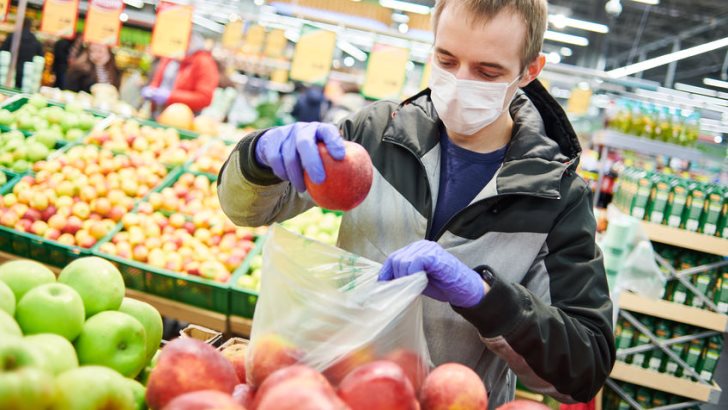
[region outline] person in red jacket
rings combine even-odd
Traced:
[[[173,103],[182,103],[188,106],[195,112],[199,112],[211,103],[214,92],[218,85],[219,79],[218,67],[210,52],[204,49],[204,40],[199,33],[192,33],[187,54],[181,61],[165,58],[160,61],[150,84],[142,90],[142,96],[155,104],[157,111]]]

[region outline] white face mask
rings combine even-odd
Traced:
[[[431,96],[435,108],[447,129],[461,135],[472,135],[494,122],[503,113],[508,89],[520,79],[520,75],[510,83],[502,83],[457,79],[454,75],[439,67],[437,63],[433,62],[430,80]]]

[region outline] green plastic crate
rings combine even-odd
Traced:
[[[262,253],[264,243],[267,236],[261,236],[256,241],[256,245],[247,256],[242,264],[233,274],[230,280],[230,315],[238,316],[249,319],[253,319],[256,304],[259,296],[257,292],[237,286],[237,282],[240,277],[250,273],[250,265],[253,257]]]
[[[96,250],[91,252],[97,256],[107,259],[116,265],[122,274],[127,288],[135,290],[220,313],[227,314],[229,309],[229,288],[227,283],[221,283],[190,275],[177,273],[154,267],[150,265],[106,254]]]

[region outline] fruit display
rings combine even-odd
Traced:
[[[34,136],[26,137],[21,131],[13,130],[0,134],[0,166],[7,168],[18,173],[23,173],[31,169],[33,164],[41,160],[45,160],[54,149],[58,141],[60,141],[60,133],[50,130],[46,130],[38,131]]]
[[[27,102],[14,111],[6,109],[0,109],[0,127],[6,130],[15,129],[29,133],[47,130],[52,132],[60,140],[70,142],[79,141],[86,133],[92,129],[98,120],[95,116],[84,111],[79,105],[71,104],[62,107],[48,104],[47,100],[39,95],[32,95]]]
[[[678,108],[673,109],[631,100],[620,100],[616,112],[607,119],[608,127],[627,134],[687,146],[694,145],[698,138],[700,131],[700,114],[696,112],[687,113]]]
[[[5,287],[18,296],[13,315],[4,310],[0,311],[0,409],[30,409],[89,410],[102,408],[129,409],[144,408],[145,387],[135,380],[158,350],[161,342],[162,318],[158,311],[147,303],[125,297],[121,273],[112,263],[98,257],[84,257],[76,260],[62,270],[57,280],[51,271],[34,261],[18,260],[0,265],[0,288]],[[112,290],[105,290],[109,283]]]
[[[46,98],[66,104],[71,104],[81,106],[85,109],[92,109],[117,114],[128,117],[138,115],[137,110],[129,104],[118,99],[118,93],[114,87],[112,94],[105,91],[99,93],[96,89],[102,86],[107,86],[107,84],[98,83],[91,87],[91,94],[84,92],[75,92],[68,90],[63,90],[56,88],[42,86],[39,91],[40,95]]]
[[[228,220],[222,211],[217,195],[217,184],[207,176],[186,172],[180,175],[172,186],[166,187],[157,192],[152,192],[147,199],[153,210],[168,213],[180,213],[184,215],[194,216],[203,213],[199,218],[205,218],[212,219],[212,225],[221,225],[234,226]]]
[[[114,121],[108,128],[90,133],[85,139],[85,143],[99,146],[117,153],[136,153],[149,155],[163,164],[174,167],[183,164],[194,157],[207,141],[207,137],[201,136],[196,138],[186,139],[181,138],[179,132],[173,128],[155,127],[148,125],[144,125],[133,119]]]
[[[11,192],[4,195],[0,207],[0,225],[24,232],[28,232],[63,244],[90,248],[112,231],[118,221],[134,207],[135,203],[161,182],[167,174],[167,168],[141,154],[115,155],[110,151],[92,146],[75,146],[62,155],[47,161],[38,162],[34,168],[35,174],[26,176],[16,183]]]
[[[153,212],[148,203],[141,203],[138,213],[129,213],[122,218],[123,229],[112,237],[111,241],[100,245],[99,251],[106,254],[133,260],[173,272],[197,276],[223,283],[227,282],[234,270],[243,263],[245,258],[254,246],[255,233],[254,229],[236,227],[226,220],[217,218],[213,215],[204,213],[197,214],[193,217],[187,217],[180,213],[173,214],[168,217],[159,212]]]
[[[487,409],[488,399],[486,389],[480,378],[473,370],[456,363],[445,363],[429,372],[415,353],[408,352],[414,361],[397,361],[372,355],[350,367],[340,380],[333,382],[327,376],[302,362],[303,352],[277,335],[268,335],[248,350],[247,344],[223,345],[220,351],[195,339],[183,338],[173,340],[162,349],[157,364],[151,372],[146,392],[147,403],[151,409],[177,409],[210,408],[274,410],[288,409],[309,410],[337,409],[342,410],[410,409],[435,410],[454,408],[480,410]],[[529,406],[532,402],[522,401],[519,405],[502,408],[514,409],[539,408]],[[422,380],[413,385],[411,374],[422,374]]]
[[[220,140],[211,140],[209,144],[205,147],[203,151],[190,166],[190,170],[196,172],[201,172],[213,175],[218,175],[224,163],[227,159],[232,151],[235,147],[235,144],[227,143]]]

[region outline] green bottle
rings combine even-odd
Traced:
[[[719,220],[718,227],[716,231],[716,235],[723,238],[728,238],[728,189],[725,189],[724,192],[723,203],[721,211],[721,215]]]
[[[684,229],[693,232],[698,232],[701,228],[701,222],[703,219],[703,214],[706,201],[706,194],[704,184],[694,181],[688,186],[689,194],[686,206],[687,206],[685,218]]]
[[[684,213],[688,195],[688,191],[686,181],[680,178],[674,178],[671,182],[671,188],[665,213],[666,215],[665,219],[668,226],[675,228],[680,228],[682,225]]]
[[[650,195],[652,190],[653,182],[652,180],[653,172],[647,171],[642,173],[637,183],[637,190],[630,209],[630,214],[640,220],[645,218],[647,207],[649,203]]]
[[[702,228],[701,232],[707,235],[711,235],[712,236],[716,234],[718,228],[722,210],[725,192],[721,186],[710,184],[706,191],[706,199],[705,210],[701,222]]]
[[[651,194],[651,199],[648,214],[648,220],[653,223],[662,224],[665,218],[670,190],[670,185],[672,178],[669,176],[656,174]]]

